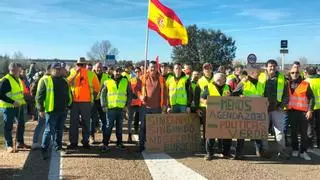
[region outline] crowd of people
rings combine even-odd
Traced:
[[[291,157],[300,157],[306,160],[312,160],[307,151],[311,148],[320,148],[320,78],[316,67],[301,68],[299,62],[294,62],[291,68],[286,72],[280,72],[276,61],[271,59],[266,62],[264,68],[250,66],[245,69],[242,65],[237,65],[225,67],[220,66],[215,72],[211,63],[204,63],[201,71],[192,71],[191,65],[175,63],[171,66],[166,63],[158,64],[152,60],[147,67],[140,67],[129,64],[124,67],[108,68],[100,62],[93,65],[87,62],[84,58],[80,58],[72,69],[68,70],[63,63],[55,63],[48,66],[45,73],[37,73],[32,83],[25,76],[20,64],[14,63],[9,64],[9,73],[0,80],[0,108],[3,115],[5,144],[9,154],[13,152],[12,128],[16,117],[18,121],[17,132],[17,148],[31,148],[24,143],[24,108],[26,101],[35,102],[36,108],[32,114],[38,123],[34,131],[32,149],[41,149],[43,159],[49,158],[48,148],[53,140],[53,147],[57,152],[63,150],[62,145],[63,133],[67,116],[70,111],[69,144],[67,148],[73,150],[79,148],[79,127],[83,128],[81,143],[84,149],[90,149],[90,143],[97,143],[95,135],[101,126],[103,138],[101,148],[101,152],[105,153],[111,150],[109,145],[113,127],[116,127],[116,147],[122,150],[126,149],[122,138],[123,120],[127,114],[128,120],[128,136],[127,143],[134,143],[132,136],[135,133],[139,134],[138,148],[140,153],[145,150],[146,132],[146,114],[177,113],[196,113],[200,116],[203,144],[206,150],[205,160],[212,160],[217,150],[223,158],[244,159],[244,139],[237,139],[235,156],[231,154],[232,139],[211,139],[205,137],[207,96],[216,96],[266,97],[268,101],[268,113],[270,121],[270,128],[274,132],[278,147],[276,154],[278,158],[287,159]],[[255,143],[256,155],[262,158],[270,158],[267,140],[252,139]],[[288,135],[291,131],[291,146],[293,151],[289,153],[288,148]],[[316,142],[315,147],[313,142],[314,138]],[[299,142],[298,134],[301,138]]]

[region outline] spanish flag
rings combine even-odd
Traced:
[[[179,18],[175,13],[174,11],[165,6],[158,1],[160,0],[149,0],[148,24],[148,27],[153,30],[157,32],[165,39],[166,39],[171,46],[184,45],[188,44],[188,36],[186,28],[183,25]]]

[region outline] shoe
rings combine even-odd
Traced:
[[[286,160],[290,159],[290,158],[289,154],[283,151],[281,153],[280,151],[277,155],[277,159],[282,159]]]
[[[101,152],[104,153],[105,153],[111,150],[112,149],[108,146],[104,145],[101,147]]]
[[[300,153],[300,157],[307,161],[311,161],[311,157],[305,152],[301,154]]]
[[[30,146],[27,145],[23,143],[21,144],[20,144],[16,147],[19,149],[30,149]]]
[[[234,158],[231,153],[223,153],[222,156],[222,158],[227,159],[234,159]]]
[[[263,151],[256,151],[256,155],[260,158],[269,159],[271,158],[271,155]]]
[[[31,147],[32,150],[40,149],[41,148],[41,144],[39,143],[33,143]]]
[[[138,153],[142,153],[145,149],[145,147],[144,146],[140,146],[138,150]]]
[[[123,151],[124,150],[126,150],[126,147],[121,143],[122,144],[117,144],[116,148],[117,148]]]
[[[42,148],[41,147],[41,152],[43,160],[45,160],[49,158],[49,156],[48,151]]]
[[[128,141],[127,139],[128,144],[133,144],[132,135],[133,134],[129,134],[128,137]]]
[[[6,150],[7,152],[8,153],[13,153],[13,149],[10,145],[9,148],[8,146]]]
[[[86,149],[90,149],[90,145],[88,144],[83,144],[83,148]]]
[[[298,157],[299,155],[299,151],[292,151],[292,157]]]
[[[67,149],[74,150],[78,148],[78,145],[76,144],[70,144],[67,148]]]
[[[213,155],[211,154],[207,154],[206,156],[205,154],[204,160],[209,161],[211,161],[213,159]]]
[[[60,146],[56,146],[55,149],[56,152],[60,152],[63,151],[63,148]]]

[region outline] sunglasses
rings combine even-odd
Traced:
[[[299,74],[299,72],[290,72],[290,74]]]

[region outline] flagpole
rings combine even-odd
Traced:
[[[149,29],[148,24],[149,16],[150,0],[148,0],[148,9],[147,14],[148,12],[147,17],[146,30],[146,34],[145,49],[145,55],[144,70],[143,81],[142,94],[144,98],[146,95],[146,75],[147,67],[148,51],[149,35]]]

